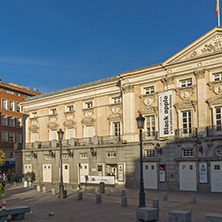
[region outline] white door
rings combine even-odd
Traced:
[[[179,165],[179,174],[180,190],[189,191],[197,191],[197,182],[196,167],[196,163],[194,162],[181,162]]]
[[[52,180],[52,173],[51,164],[43,164],[43,182],[49,182],[49,184]]]
[[[63,182],[65,183],[69,183],[69,164],[63,164]]]
[[[32,164],[24,164],[24,168],[23,173],[25,174],[29,172],[32,172]]]
[[[222,192],[222,162],[211,162],[211,192]]]
[[[86,177],[84,177],[89,175],[89,164],[87,163],[80,163],[79,166],[80,180],[81,183],[86,183],[87,181],[86,182]]]
[[[149,189],[157,189],[158,180],[157,175],[157,163],[143,163],[143,170],[144,184],[144,188]]]

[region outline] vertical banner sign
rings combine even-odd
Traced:
[[[158,95],[159,113],[159,136],[161,137],[165,137],[174,136],[174,131],[173,122],[174,124],[173,117],[173,90],[162,93],[159,93]]]
[[[207,163],[206,162],[203,162],[199,163],[199,182],[202,183],[208,183],[207,172]]]
[[[123,182],[124,180],[124,165],[122,164],[118,164],[118,181]]]

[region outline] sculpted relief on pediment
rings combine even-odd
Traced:
[[[212,38],[203,45],[197,48],[187,55],[180,60],[183,60],[192,59],[197,57],[206,55],[208,54],[217,52],[222,51],[222,35],[216,35],[216,36]]]

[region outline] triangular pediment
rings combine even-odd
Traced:
[[[195,41],[173,56],[166,60],[163,64],[164,65],[168,65],[172,63],[182,62],[185,61],[198,58],[203,57],[207,55],[222,52],[222,27],[216,27]]]

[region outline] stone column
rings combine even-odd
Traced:
[[[124,138],[122,139],[129,141],[134,141],[135,133],[135,112],[134,107],[135,109],[134,94],[134,86],[130,85],[124,85],[122,88],[122,93],[123,105],[122,110],[123,108],[123,132]]]
[[[198,100],[197,107],[198,116],[197,119],[198,135],[205,136],[206,136],[206,129],[205,131],[207,117],[206,112],[206,102],[205,104],[206,96],[206,92],[205,75],[205,70],[197,70],[199,71],[195,71],[194,73],[196,77],[197,96],[197,102]]]

